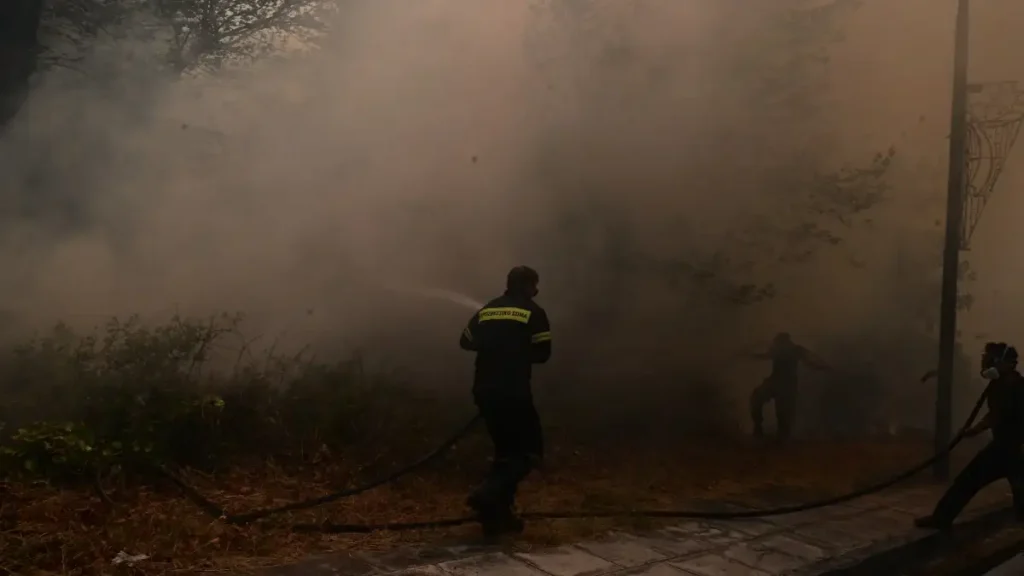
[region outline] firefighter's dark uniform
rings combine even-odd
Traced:
[[[936,506],[932,516],[920,520],[918,524],[923,527],[948,528],[975,495],[984,487],[1001,478],[1005,478],[1009,481],[1013,495],[1014,506],[1019,518],[1024,518],[1024,460],[1021,453],[1024,419],[1024,377],[1014,369],[991,381],[985,391],[991,422],[992,440],[972,459],[956,478]]]
[[[790,437],[796,413],[798,397],[798,374],[799,364],[807,358],[807,351],[796,343],[774,344],[769,353],[772,361],[772,372],[752,393],[750,399],[750,415],[753,422],[755,435],[763,434],[763,412],[765,403],[773,402],[776,416],[778,438],[783,441]]]
[[[460,339],[460,347],[476,352],[473,395],[494,446],[494,460],[491,471],[483,486],[474,493],[470,502],[480,513],[511,514],[518,485],[543,455],[543,440],[540,422],[533,400],[531,386],[532,365],[546,362],[551,356],[551,333],[546,312],[532,300],[507,293],[489,302],[471,318]]]

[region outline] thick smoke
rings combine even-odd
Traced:
[[[333,350],[362,348],[415,367],[423,383],[461,390],[467,362],[453,347],[468,310],[442,300],[413,296],[421,288],[454,289],[480,301],[499,292],[505,270],[523,262],[537,267],[558,338],[556,360],[540,382],[561,398],[605,400],[627,415],[626,397],[662,399],[656,404],[732,418],[759,369],[737,361],[738,354],[760,348],[776,330],[786,329],[809,343],[843,340],[838,357],[882,331],[919,338],[926,320],[892,313],[930,297],[935,285],[917,281],[935,270],[934,232],[941,200],[942,119],[923,127],[916,114],[889,119],[888,130],[865,136],[857,131],[866,114],[850,95],[884,80],[887,68],[858,68],[858,56],[880,57],[887,49],[866,41],[874,26],[849,2],[681,2],[677,0],[505,2],[375,0],[343,3],[334,32],[319,52],[287,53],[249,68],[170,81],[145,66],[146,45],[131,45],[141,62],[110,70],[128,48],[108,46],[84,65],[87,81],[57,73],[41,78],[29,104],[0,142],[6,215],[0,248],[6,271],[0,297],[16,334],[62,319],[89,325],[104,316],[138,313],[149,319],[240,310],[250,315],[250,329]],[[896,144],[897,156],[849,190],[827,184],[844,164],[878,168],[870,159]],[[947,44],[925,49],[901,37],[891,39],[939,71],[946,74]],[[887,111],[898,89],[929,99],[908,80],[902,87],[867,92]],[[879,371],[933,361],[924,353],[886,361]],[[867,2],[868,14],[884,13],[889,2]],[[942,112],[944,97],[920,105]],[[884,247],[900,243],[900,258]],[[935,163],[918,170],[921,156]]]

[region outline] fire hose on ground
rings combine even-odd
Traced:
[[[773,508],[732,511],[671,510],[559,511],[523,513],[521,517],[528,520],[582,519],[587,518],[643,518],[718,520],[754,519],[798,513],[844,503],[886,490],[911,478],[947,455],[966,437],[966,433],[980,412],[986,397],[982,393],[969,416],[947,448],[910,468],[887,479],[841,495],[800,504]],[[422,458],[385,476],[362,485],[314,498],[271,508],[259,509],[240,514],[231,514],[202,494],[164,466],[156,465],[156,471],[177,487],[186,498],[212,517],[231,525],[244,525],[280,514],[313,508],[360,494],[395,481],[419,469],[440,457],[471,432],[478,422],[480,417],[475,417],[434,450]],[[294,524],[293,531],[335,533],[365,533],[379,531],[419,530],[451,527],[477,522],[474,516],[397,523],[373,524],[343,524],[326,522],[315,524]]]

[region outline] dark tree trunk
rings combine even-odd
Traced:
[[[44,0],[0,0],[0,127],[7,123],[17,112],[23,103],[28,91],[28,81],[35,69],[36,57],[38,50],[38,32]]]

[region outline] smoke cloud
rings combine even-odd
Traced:
[[[933,363],[927,324],[934,311],[943,199],[953,8],[931,2],[765,2],[672,0],[505,2],[375,0],[343,3],[333,33],[316,53],[290,51],[247,68],[170,80],[145,64],[153,49],[144,43],[101,47],[83,66],[85,77],[56,71],[40,78],[27,107],[0,139],[4,215],[0,253],[6,272],[0,292],[11,333],[18,335],[61,319],[88,326],[105,316],[138,313],[150,319],[238,310],[249,315],[249,329],[334,351],[362,348],[410,366],[424,384],[462,391],[469,364],[453,344],[469,311],[429,292],[448,289],[482,301],[501,292],[504,273],[515,264],[531,264],[541,272],[541,299],[556,326],[556,357],[537,384],[565,402],[613,403],[622,415],[659,405],[668,412],[708,412],[707,401],[732,421],[744,416],[744,396],[765,367],[737,359],[784,329],[840,366],[846,358],[868,358],[894,382]],[[996,27],[1024,14],[1015,2],[990,0],[977,17],[976,67],[1003,80],[1024,76],[1003,44],[1016,40]],[[875,170],[844,189],[833,177],[844,167]],[[1017,153],[999,186],[1020,185]],[[913,354],[880,355],[915,338]],[[970,254],[981,275],[999,276]],[[1015,239],[978,238],[978,243],[1022,242]]]

